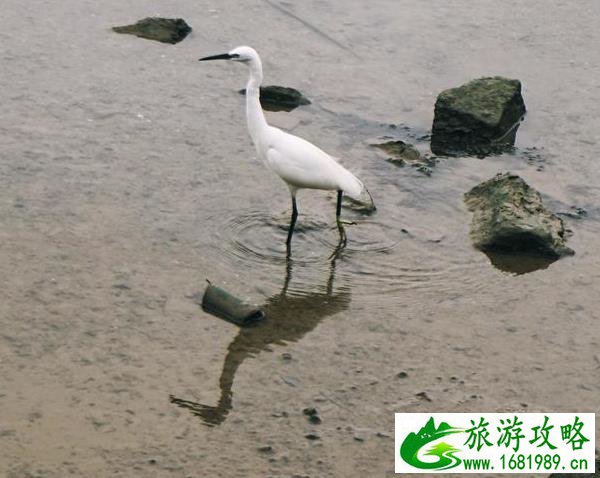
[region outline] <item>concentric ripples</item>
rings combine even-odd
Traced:
[[[291,262],[287,262],[285,243],[289,222],[288,214],[273,215],[264,210],[240,210],[235,217],[215,216],[210,221],[216,223],[213,245],[216,254],[238,273],[251,273],[261,288],[276,289],[281,286],[287,273],[290,273],[288,294],[298,296],[330,287],[351,291],[353,299],[384,306],[386,302],[382,295],[392,300],[401,293],[406,301],[412,301],[426,293],[452,295],[466,289],[473,291],[483,286],[481,256],[472,254],[468,244],[449,244],[447,239],[436,237],[434,233],[422,228],[401,228],[399,219],[378,214],[366,216],[345,209],[343,215],[349,223],[345,227],[348,239],[346,247],[334,254],[339,245],[339,235],[334,219],[327,215],[319,216],[300,215],[293,238]],[[452,252],[456,247],[466,249],[457,254]],[[419,292],[414,296],[403,294],[411,291]]]

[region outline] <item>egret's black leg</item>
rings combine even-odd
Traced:
[[[342,190],[338,190],[337,193],[337,198],[336,215],[336,219],[338,219],[339,220],[341,213],[342,202],[343,192]]]
[[[288,232],[288,234],[286,243],[288,255],[291,250],[291,241],[294,229],[298,214],[298,212],[295,195],[292,195],[292,207],[293,205],[291,220]]]
[[[340,219],[341,213],[342,202],[343,192],[342,190],[338,190],[337,200],[336,213],[336,218],[338,229],[340,236],[340,240],[338,248],[342,248],[346,246],[347,239],[346,234]]]

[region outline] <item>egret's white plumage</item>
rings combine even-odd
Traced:
[[[246,89],[246,112],[248,129],[258,155],[270,168],[286,182],[291,192],[293,205],[292,220],[288,237],[288,247],[297,215],[295,195],[298,189],[306,188],[338,191],[337,217],[341,235],[344,231],[339,222],[342,192],[359,201],[366,190],[363,184],[359,179],[337,162],[337,160],[308,141],[267,124],[260,103],[260,87],[263,77],[261,60],[257,52],[248,46],[240,46],[225,54],[211,56],[200,59],[201,61],[222,59],[242,62],[248,66],[250,73]]]

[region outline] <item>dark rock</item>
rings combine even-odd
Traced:
[[[307,416],[308,417],[308,421],[313,424],[320,424],[322,421],[319,415],[317,410],[313,407],[311,407],[303,409],[303,414]]]
[[[313,432],[311,432],[307,434],[306,433],[305,438],[306,438],[310,440],[319,440],[320,438],[320,437],[317,433]]]
[[[268,445],[264,445],[266,446],[259,446],[257,450],[262,453],[269,453],[273,452],[273,450],[272,446]]]
[[[432,400],[426,392],[420,392],[416,394],[415,395],[415,396],[423,400],[430,402],[432,402]]]
[[[471,229],[471,236],[475,246],[482,251],[490,252],[518,254],[546,257],[554,260],[564,255],[571,255],[575,252],[566,246],[566,233],[563,222],[560,218],[545,209],[539,193],[518,176],[510,173],[504,173],[480,184],[465,194],[465,201],[470,211],[474,212]]]
[[[306,105],[311,103],[303,94],[292,88],[272,85],[270,86],[260,86],[260,99],[263,109],[270,111],[290,111],[301,105]],[[245,89],[241,89],[238,93],[245,95]]]
[[[408,376],[407,372],[403,371],[400,372],[396,374],[396,377],[399,378],[403,379],[408,377]]]
[[[511,148],[514,144],[518,127],[526,111],[521,92],[521,81],[499,77],[491,77],[474,80],[460,87],[446,90],[439,94],[436,102],[431,141],[431,149],[434,154],[449,155],[458,155],[463,154],[482,155],[500,152]]]
[[[316,424],[321,424],[322,422],[321,418],[317,415],[313,415],[308,417],[308,421],[312,424],[318,425]]]
[[[175,44],[183,40],[192,30],[190,26],[181,18],[174,19],[155,17],[149,17],[141,20],[134,24],[122,26],[113,27],[113,31],[119,33],[135,35],[142,38],[153,40],[165,43]]]

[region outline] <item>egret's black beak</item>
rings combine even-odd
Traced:
[[[222,60],[228,60],[236,57],[236,55],[231,55],[228,53],[224,53],[226,54],[221,54],[200,58],[199,61]]]

